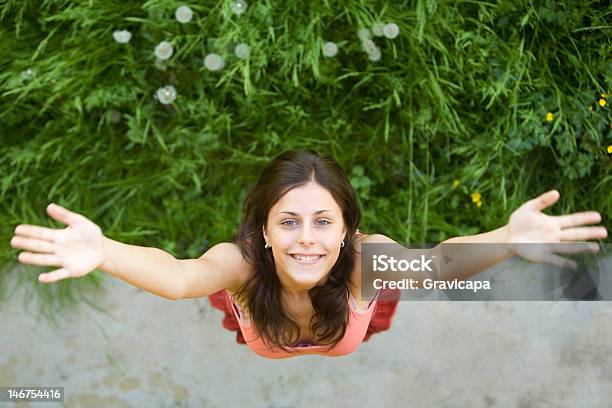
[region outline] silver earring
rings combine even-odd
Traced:
[[[343,241],[342,239],[341,246],[342,247],[346,246],[345,245],[344,239]]]
[[[265,245],[265,249],[269,249],[270,247],[270,246],[267,242]]]

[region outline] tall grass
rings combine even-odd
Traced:
[[[453,236],[478,233],[503,225],[512,211],[524,201],[552,187],[561,191],[561,200],[550,213],[596,209],[604,215],[604,225],[612,228],[611,171],[612,121],[608,94],[612,94],[612,5],[606,1],[407,1],[402,4],[385,2],[250,2],[247,12],[238,17],[231,13],[229,2],[201,2],[192,5],[195,20],[183,26],[174,19],[175,2],[157,0],[144,3],[44,1],[41,7],[20,0],[0,4],[0,124],[0,239],[7,244],[0,247],[4,265],[14,263],[16,252],[7,245],[15,226],[21,222],[62,228],[44,213],[48,202],[57,202],[96,221],[108,237],[135,244],[160,247],[180,258],[196,258],[211,244],[230,239],[240,218],[242,199],[263,165],[284,149],[311,148],[338,158],[350,176],[364,209],[363,231],[383,233],[401,242],[437,242]],[[45,303],[73,299],[74,288],[99,287],[99,276],[50,286],[36,284],[36,268],[26,267],[25,276]],[[368,61],[356,32],[377,22],[395,22],[401,28],[398,38],[373,37],[383,56],[379,62]],[[162,40],[170,41],[176,50],[165,71],[155,67],[153,49]],[[179,95],[173,105],[163,106],[152,97],[159,86],[174,84]],[[210,73],[201,63],[208,52],[220,53],[226,60],[225,70]],[[251,57],[242,61],[233,56],[233,46],[241,41],[251,46]],[[112,31],[125,28],[133,33],[132,41],[122,46],[113,40]],[[320,50],[325,41],[338,43],[338,56],[325,59]],[[482,206],[477,207],[469,195],[480,192]],[[32,79],[21,77],[26,69],[32,69]]]

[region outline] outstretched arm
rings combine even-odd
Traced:
[[[595,211],[582,212],[559,216],[546,215],[542,211],[557,202],[561,194],[555,190],[551,190],[525,203],[512,213],[507,224],[495,230],[477,235],[452,238],[441,244],[468,243],[499,244],[501,245],[487,245],[480,248],[473,245],[473,249],[477,256],[465,256],[465,246],[459,248],[463,253],[450,257],[458,261],[450,263],[445,268],[445,274],[452,278],[465,279],[515,255],[537,262],[545,262],[560,266],[568,265],[575,269],[576,265],[574,261],[566,259],[551,252],[546,253],[541,245],[537,251],[530,251],[529,246],[524,244],[554,244],[546,247],[551,250],[564,251],[598,251],[598,245],[594,243],[579,245],[569,248],[558,244],[607,238],[607,231],[604,226],[584,226],[601,222],[601,215]],[[446,245],[442,248],[448,256],[453,249],[453,245]]]
[[[83,277],[97,268],[130,284],[167,299],[179,299],[185,297],[205,296],[225,288],[231,288],[239,284],[244,268],[240,252],[233,244],[221,243],[207,251],[201,258],[180,260],[160,249],[126,244],[105,237],[99,226],[84,216],[52,203],[46,209],[51,217],[67,225],[65,229],[54,229],[31,225],[18,225],[10,244],[14,247],[30,251],[20,253],[18,258],[21,263],[42,266],[55,266],[60,268],[39,275],[38,282],[51,283],[64,279]]]
[[[575,262],[557,255],[552,252],[596,252],[600,247],[595,243],[576,243],[570,246],[565,243],[603,238],[607,237],[607,229],[599,226],[584,227],[584,225],[599,223],[601,219],[600,214],[594,211],[583,212],[560,216],[548,216],[541,211],[554,204],[559,198],[559,192],[551,190],[525,203],[511,214],[508,224],[489,232],[475,235],[452,238],[443,242],[435,247],[425,251],[427,256],[435,256],[441,265],[437,280],[464,280],[516,255],[535,262],[566,266],[576,267]],[[391,239],[381,234],[374,234],[367,237],[362,243],[376,243],[397,244],[388,248],[401,258],[408,259],[415,255],[415,250],[407,250]],[[410,277],[420,283],[424,279],[433,277],[427,272],[416,272],[412,271]],[[452,262],[445,263],[445,256],[451,258]],[[453,245],[455,244],[482,244],[480,245]],[[365,262],[366,267],[370,267],[370,262]],[[523,244],[541,244],[531,246]]]

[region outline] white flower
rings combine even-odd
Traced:
[[[191,21],[193,16],[193,13],[189,6],[184,5],[177,8],[175,13],[175,17],[178,22],[183,23],[187,23]]]
[[[220,70],[224,68],[225,64],[222,58],[222,57],[217,54],[213,53],[210,53],[205,57],[204,62],[204,66],[211,71],[216,71]]]
[[[167,105],[172,103],[176,98],[177,93],[175,87],[171,85],[166,86],[158,89],[155,95],[158,100],[163,104]]]
[[[372,27],[372,31],[373,35],[379,37],[383,36],[384,24],[380,23],[374,23]]]
[[[333,42],[326,42],[323,47],[323,55],[327,57],[333,57],[337,54],[338,50],[338,49],[337,45]]]
[[[365,28],[361,28],[363,29],[359,29],[357,33],[358,38],[364,41],[371,38],[371,34],[369,29]]]
[[[399,33],[399,27],[394,23],[389,23],[384,26],[383,31],[384,36],[390,39],[393,39],[397,37]]]
[[[127,30],[117,30],[113,32],[113,37],[116,42],[121,44],[128,43],[130,40],[132,36],[131,32]]]
[[[240,15],[245,12],[248,6],[246,2],[243,0],[234,0],[231,5],[231,9],[236,15]]]
[[[362,42],[362,48],[366,53],[370,54],[376,50],[377,48],[376,44],[371,40],[369,39],[367,39]]]
[[[380,48],[376,47],[372,52],[368,53],[368,56],[371,61],[379,61],[381,58],[381,53]]]
[[[34,77],[34,73],[32,69],[30,68],[27,69],[21,72],[21,76],[22,80],[30,80]]]
[[[236,56],[241,59],[244,59],[249,57],[250,53],[250,48],[247,44],[243,43],[241,43],[236,46],[234,51]]]
[[[155,48],[154,52],[156,57],[162,60],[164,60],[168,59],[172,56],[173,52],[173,48],[171,44],[165,41],[161,41]]]

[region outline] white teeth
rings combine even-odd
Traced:
[[[301,261],[314,261],[320,258],[321,257],[320,255],[316,256],[307,256],[291,255],[295,258]]]

